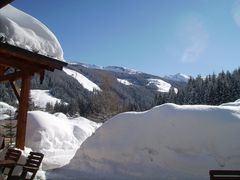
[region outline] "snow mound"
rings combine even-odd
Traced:
[[[156,107],[148,111],[139,113],[135,112],[130,112],[117,115],[105,123],[97,130],[95,134],[85,141],[74,157],[68,165],[54,172],[57,175],[63,179],[75,179],[80,176],[87,179],[187,179],[209,179],[208,171],[211,169],[239,169],[240,165],[240,155],[239,151],[240,147],[239,135],[240,123],[240,108],[233,107],[209,106],[200,105],[190,106],[181,106],[173,104],[166,104]]]
[[[77,150],[85,139],[91,135],[100,125],[81,117],[73,119],[68,119],[61,114],[52,115],[48,113],[40,111],[32,111],[28,113],[28,118],[26,140],[26,146],[30,148],[34,151],[38,151],[44,153],[45,157],[43,161],[43,169],[51,169],[60,167],[66,165],[72,158]]]
[[[63,68],[63,71],[70,76],[71,76],[77,80],[83,87],[89,91],[93,91],[92,92],[95,90],[101,91],[100,87],[81,74],[78,72],[67,68]]]
[[[125,85],[129,86],[130,85],[134,85],[132,83],[127,80],[123,79],[121,79],[117,78],[117,81]]]
[[[170,88],[171,88],[171,84],[168,83],[160,79],[148,79],[149,83],[147,84],[148,86],[153,85],[157,87],[159,92],[169,92]]]
[[[220,105],[221,106],[231,106],[229,107],[234,106],[240,106],[240,99],[239,99],[234,102],[225,103]]]
[[[0,120],[2,120],[10,118],[10,116],[15,114],[16,108],[12,106],[11,106],[4,102],[0,102]]]
[[[56,98],[52,96],[49,92],[49,90],[41,90],[33,89],[35,90],[31,90],[30,93],[31,100],[34,102],[34,105],[43,109],[45,109],[47,103],[49,103],[54,106],[56,102],[60,103],[61,101],[61,99]]]
[[[47,56],[61,60],[63,60],[63,51],[60,44],[54,34],[43,24],[39,21],[33,17],[17,9],[10,5],[8,5],[0,10],[0,40],[8,43],[12,45],[20,47],[30,51],[35,52]]]

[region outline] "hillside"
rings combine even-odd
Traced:
[[[76,64],[70,64],[62,71],[56,71],[53,73],[47,73],[44,81],[42,85],[39,85],[39,81],[37,77],[32,80],[32,89],[36,89],[35,92],[41,90],[49,90],[48,93],[54,98],[60,99],[64,102],[68,104],[68,108],[62,105],[62,112],[72,115],[77,113],[81,115],[96,121],[102,121],[120,112],[129,111],[133,110],[138,111],[150,109],[154,105],[153,103],[156,96],[160,93],[165,93],[169,91],[172,86],[169,82],[163,81],[160,77],[144,73],[133,73],[133,70],[124,69],[124,71],[120,71],[120,67],[114,69],[112,68],[94,68],[84,65],[74,63]],[[178,88],[186,84],[177,82],[174,86],[177,93],[177,88]],[[36,98],[32,97],[33,102]],[[36,100],[35,105],[39,104]],[[51,106],[55,106],[53,102]],[[53,107],[49,109],[55,109]]]

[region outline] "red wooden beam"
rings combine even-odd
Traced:
[[[25,142],[26,131],[27,119],[28,104],[29,99],[30,87],[31,76],[29,75],[22,77],[21,91],[19,108],[18,115],[17,127],[16,142],[16,147],[20,149],[24,150]]]
[[[20,71],[19,71],[5,75],[0,76],[0,82],[4,82],[13,81],[17,80],[21,78],[27,74],[32,75],[34,75],[34,72],[28,72],[28,73]]]
[[[19,102],[20,102],[20,90],[17,86],[17,85],[14,81],[10,81],[10,84],[12,88],[13,89],[16,96]]]
[[[0,9],[10,3],[14,1],[15,0],[1,0],[0,3]]]

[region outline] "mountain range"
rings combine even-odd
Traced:
[[[166,93],[173,87],[176,93],[178,88],[185,86],[187,81],[178,81],[174,79],[162,78],[158,76],[145,73],[123,67],[112,66],[104,67],[79,63],[69,63],[69,65],[62,70],[64,71],[56,71],[53,73],[47,73],[44,81],[42,85],[39,85],[38,77],[35,77],[32,81],[32,89],[35,89],[34,96],[38,96],[35,92],[44,93],[40,91],[36,91],[37,89],[44,91],[48,90],[49,95],[59,99],[69,105],[74,105],[73,111],[89,118],[89,116],[99,116],[99,114],[104,114],[110,116],[124,111],[135,110],[147,110],[153,106],[154,98],[160,93]],[[39,104],[37,99],[33,97],[35,104]]]

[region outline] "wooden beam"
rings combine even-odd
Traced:
[[[0,56],[4,58],[4,57],[8,57],[14,59],[21,59],[26,62],[44,66],[46,70],[48,68],[63,70],[62,69],[62,67],[67,65],[67,63],[59,60],[41,55],[18,47],[10,45],[11,44],[1,43],[0,41]]]
[[[20,94],[21,92],[19,88],[18,88],[16,83],[14,82],[16,81],[10,81],[10,84],[12,88],[13,89],[16,96],[19,102],[20,102]]]
[[[0,65],[0,76],[4,74],[6,67],[2,65]]]
[[[10,3],[14,1],[15,0],[1,0],[0,3],[0,9]]]
[[[27,73],[26,72],[18,71],[17,72],[11,73],[6,75],[0,76],[0,82],[2,82],[15,81],[23,77],[23,76],[27,76],[25,75],[27,74],[31,75],[29,76],[34,75],[34,72],[31,72],[31,71]]]
[[[25,142],[26,131],[27,121],[27,115],[29,100],[30,86],[31,76],[29,75],[23,77],[21,87],[21,91],[19,107],[17,122],[17,126],[16,143],[16,148],[18,148],[24,150]]]
[[[23,70],[27,71],[25,70],[38,71],[45,70],[54,71],[54,68],[49,67],[39,64],[35,64],[31,62],[26,61],[22,59],[16,58],[12,58],[6,55],[6,56],[1,55],[1,52],[0,55],[0,63],[1,65],[8,66],[19,69],[19,70]]]

